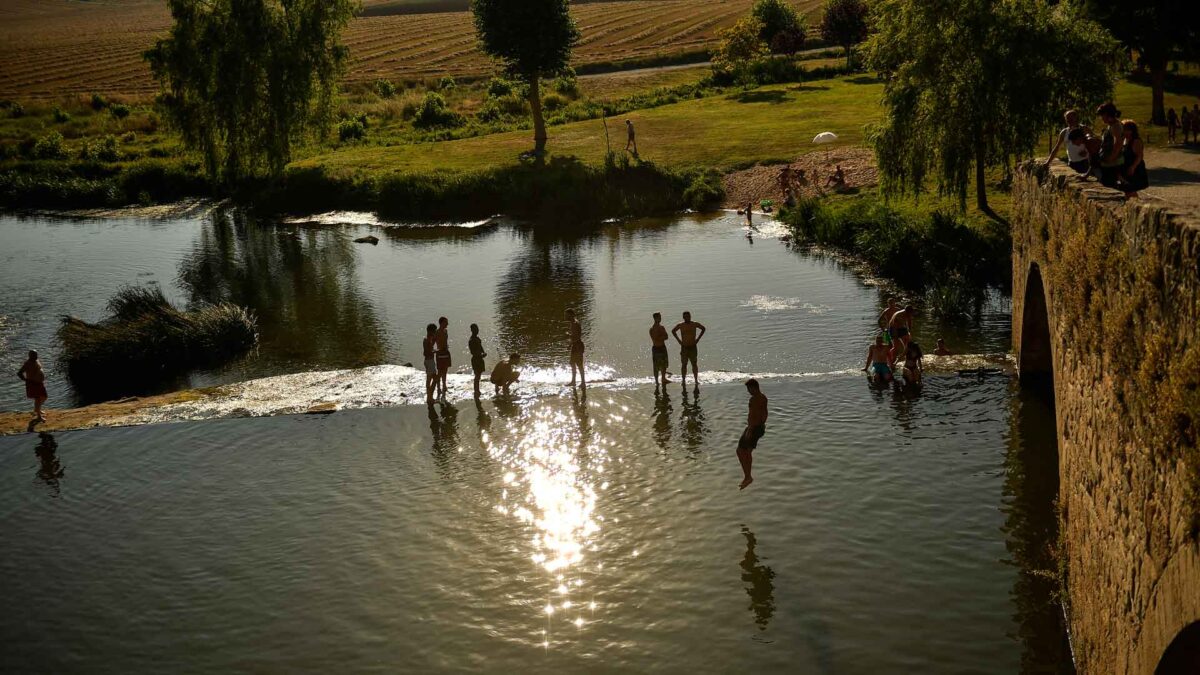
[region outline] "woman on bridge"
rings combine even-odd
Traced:
[[[1120,189],[1125,192],[1126,198],[1137,198],[1139,191],[1146,189],[1149,185],[1147,170],[1144,161],[1144,144],[1140,137],[1138,127],[1135,121],[1127,119],[1122,121],[1124,136],[1123,158],[1124,166],[1121,177],[1121,184]]]

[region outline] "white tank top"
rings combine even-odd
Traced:
[[[1075,145],[1068,138],[1071,128],[1068,127],[1063,129],[1060,133],[1067,150],[1068,158],[1069,162],[1073,163],[1086,160],[1090,157],[1085,145]]]

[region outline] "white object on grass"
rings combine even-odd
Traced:
[[[818,144],[830,143],[837,140],[838,136],[832,132],[827,131],[814,136],[813,143]]]

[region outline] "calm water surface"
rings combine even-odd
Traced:
[[[442,313],[451,318],[456,356],[465,351],[465,323],[479,322],[490,352],[519,349],[546,370],[564,363],[561,310],[580,308],[597,376],[646,376],[648,313],[689,309],[713,331],[702,344],[702,368],[764,373],[772,417],[755,459],[756,483],[742,493],[733,449],[745,417],[745,389],[735,382],[657,393],[648,385],[502,400],[341,412],[333,416],[247,419],[0,438],[0,598],[0,669],[21,672],[321,672],[476,671],[930,673],[1056,672],[1064,649],[1045,574],[1053,531],[1054,421],[1044,402],[1007,380],[931,376],[919,394],[873,388],[845,370],[860,367],[882,293],[830,261],[797,253],[764,236],[750,243],[732,218],[614,225],[570,237],[510,226],[425,232],[358,227],[278,228],[222,217],[163,223],[2,220],[0,290],[8,366],[28,344],[49,345],[57,314],[102,317],[105,299],[121,284],[156,281],[179,303],[227,298],[257,308],[264,333],[259,353],[219,371],[192,374],[183,384],[204,384],[302,370],[418,360],[422,325]],[[918,327],[918,340],[942,333],[969,352],[1003,351],[1008,342],[1006,307],[965,325]],[[7,407],[26,405],[8,381],[0,391]],[[351,243],[369,231],[384,239],[376,248]]]

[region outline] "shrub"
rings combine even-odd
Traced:
[[[55,123],[65,123],[71,121],[71,115],[63,110],[59,106],[55,106],[52,112],[52,118]]]
[[[580,92],[578,81],[573,72],[566,74],[555,79],[552,83],[551,87],[553,91],[563,96],[570,98],[579,98]]]
[[[703,171],[697,172],[683,192],[683,200],[688,208],[698,211],[706,210],[720,203],[726,197],[721,173],[715,170],[710,169]]]
[[[103,95],[96,93],[91,94],[91,102],[90,104],[93,110],[98,111],[105,109],[111,104],[109,102]]]
[[[137,137],[135,132],[130,131],[124,134],[121,138],[121,142],[127,144],[131,144],[136,142]]]
[[[455,80],[452,76],[444,76],[439,81],[437,87],[439,91],[450,91],[456,88],[457,84]]]
[[[64,145],[64,139],[61,133],[54,131],[36,140],[31,149],[31,154],[34,159],[64,159],[67,155]]]
[[[564,97],[556,93],[549,93],[543,99],[543,108],[549,112],[559,111],[567,106],[569,101]]]
[[[25,109],[21,103],[14,101],[8,107],[11,118],[22,118],[25,114]]]
[[[361,119],[355,118],[341,120],[337,125],[338,137],[341,142],[345,142],[361,140],[365,137],[366,127]]]
[[[396,92],[396,86],[390,80],[381,78],[376,80],[374,84],[375,93],[382,98],[392,98]]]
[[[487,100],[477,114],[478,119],[484,122],[501,122],[519,118],[529,117],[530,111],[528,101],[515,95],[506,95],[498,97],[492,97]]]
[[[487,93],[489,97],[496,98],[506,97],[514,93],[516,87],[511,81],[501,78],[493,78],[489,82],[487,88]]]
[[[465,118],[461,115],[450,110],[444,97],[436,92],[428,92],[424,98],[414,117],[413,125],[420,128],[457,127],[465,124]]]
[[[84,142],[79,154],[79,159],[87,161],[116,162],[120,160],[120,155],[117,144],[116,137],[109,135],[99,140],[89,139]]]
[[[130,115],[131,111],[129,105],[117,103],[119,104],[112,104],[109,109],[112,116],[117,119],[125,119]]]
[[[78,389],[103,395],[133,393],[166,377],[197,367],[219,364],[247,351],[258,343],[257,319],[250,310],[227,303],[201,305],[190,311],[182,311],[169,304],[158,287],[123,287],[108,304],[110,317],[94,325],[73,317],[65,317],[57,332],[62,348],[61,358],[72,381]]]

